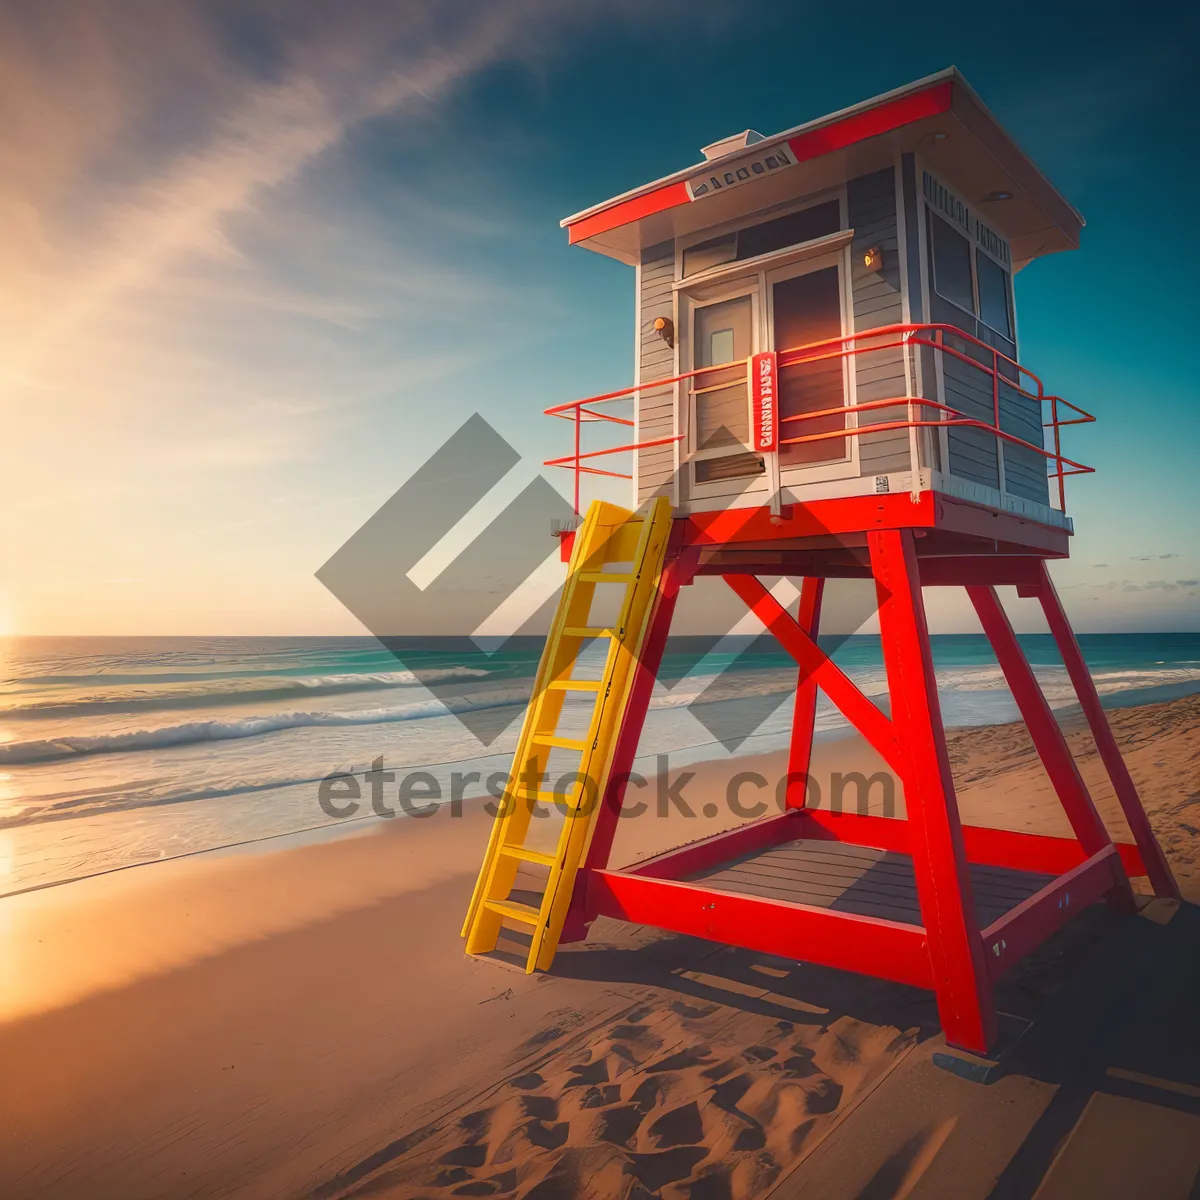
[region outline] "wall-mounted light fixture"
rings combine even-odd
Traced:
[[[991,203],[1009,200],[1012,198],[1012,193],[1005,190],[996,190],[988,193],[980,198],[980,203]]]
[[[883,251],[881,247],[877,246],[873,246],[862,253],[861,260],[862,265],[867,271],[878,272],[882,270],[883,266]]]
[[[673,323],[670,318],[660,316],[655,319],[653,324],[653,328],[660,338],[662,338],[670,348],[674,348],[674,328]]]

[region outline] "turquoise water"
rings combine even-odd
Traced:
[[[10,638],[0,652],[0,895],[140,863],[342,823],[318,804],[317,783],[332,772],[362,772],[381,756],[387,769],[428,769],[448,796],[453,772],[507,770],[538,657],[537,641],[515,642],[489,658],[464,660],[444,646],[415,647],[399,662],[372,638]],[[747,654],[752,639],[726,639],[706,655],[695,642],[673,641],[661,674],[674,686],[657,688],[641,744],[647,770],[662,753],[675,764],[729,753],[697,715],[696,702],[723,702],[721,736],[743,754],[785,745],[795,669],[779,649]],[[1081,635],[1082,647],[1106,704],[1140,703],[1200,690],[1200,634]],[[1015,719],[1015,708],[984,638],[977,635],[939,635],[932,642],[946,724],[979,725]],[[865,691],[877,697],[885,689],[878,637],[854,636],[839,643],[834,657]],[[1029,635],[1020,639],[1053,706],[1073,701],[1069,684],[1049,636]],[[448,709],[488,714],[498,735],[486,746]],[[832,737],[842,724],[839,714],[822,702],[817,727]],[[437,683],[435,697],[412,672]]]

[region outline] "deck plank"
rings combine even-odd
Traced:
[[[751,853],[721,866],[710,868],[687,877],[714,889],[758,896],[914,924],[922,924],[911,856],[900,853],[827,841],[798,840]],[[1052,880],[1052,876],[997,867],[971,865],[970,876],[979,924],[985,928]]]

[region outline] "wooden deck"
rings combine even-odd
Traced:
[[[922,925],[911,858],[907,855],[834,842],[797,840],[743,857],[728,864],[689,876],[688,881],[703,882],[707,887],[917,925]],[[970,872],[979,925],[984,928],[1052,881],[1053,876],[1001,868],[971,865]]]

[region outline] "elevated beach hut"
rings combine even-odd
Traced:
[[[490,952],[507,927],[525,939],[528,969],[548,969],[560,941],[581,939],[599,914],[934,989],[948,1040],[984,1052],[997,1036],[991,989],[997,978],[1080,909],[1102,898],[1121,910],[1133,907],[1130,876],[1147,876],[1158,895],[1177,895],[1045,565],[1070,551],[1065,478],[1091,469],[1062,454],[1062,429],[1094,418],[1049,391],[1021,359],[1012,276],[1037,257],[1078,247],[1083,220],[1012,140],[957,71],[950,70],[772,137],[748,130],[703,147],[703,161],[565,219],[569,241],[633,267],[637,329],[633,386],[547,410],[572,425],[573,450],[549,463],[573,471],[577,512],[594,476],[628,478],[629,508],[596,500],[562,544],[571,566],[464,932],[470,953]],[[786,811],[620,871],[608,869],[609,849],[678,594],[700,574],[719,574],[796,660],[798,671]],[[1059,839],[961,825],[933,673],[922,588],[966,587],[1075,834]],[[1112,842],[996,595],[1002,585],[1041,602],[1135,840]],[[816,691],[822,689],[904,782],[905,821],[806,807]],[[873,579],[891,703],[885,714],[817,645],[824,580],[839,577]],[[554,848],[529,845],[530,806],[556,803],[568,814]],[[794,577],[801,593],[795,615],[783,608],[760,579]],[[575,783],[561,791],[545,790],[552,755],[573,755]],[[887,859],[889,887],[863,886],[863,850]],[[745,864],[768,858],[779,884],[755,890]],[[604,647],[604,669],[589,675],[579,665],[592,645]],[[591,446],[595,428],[618,431],[617,445]],[[593,616],[604,595],[614,615]],[[851,885],[865,904],[841,902]]]

